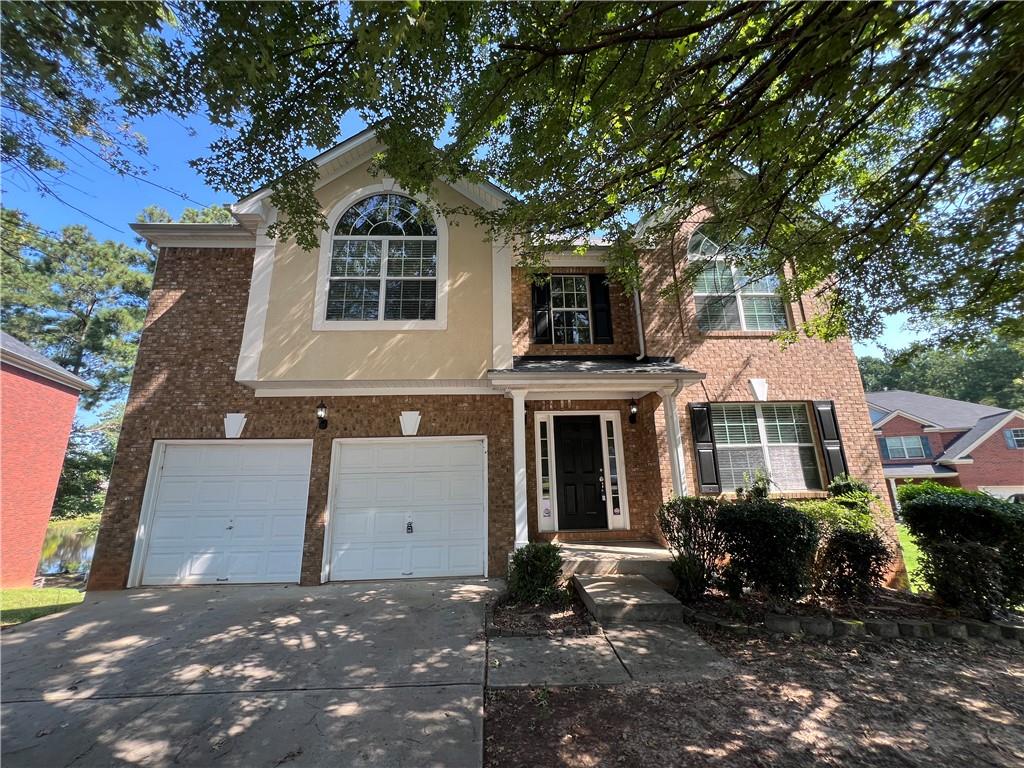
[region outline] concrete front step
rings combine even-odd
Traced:
[[[599,623],[626,623],[682,620],[684,611],[681,603],[646,577],[638,575],[609,575],[597,576],[577,574],[572,577],[574,585],[587,608]]]
[[[577,575],[599,576],[612,575],[638,575],[646,577],[659,586],[672,591],[675,587],[675,579],[670,570],[671,554],[664,548],[651,542],[637,541],[618,542],[562,543],[563,572],[566,577]]]

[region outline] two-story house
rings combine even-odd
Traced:
[[[719,258],[710,226],[682,228],[673,248],[645,255],[642,291],[628,293],[605,279],[605,249],[596,244],[584,254],[552,257],[550,278],[535,284],[517,268],[515,250],[492,238],[471,215],[442,213],[466,206],[496,209],[508,196],[491,184],[439,183],[433,200],[410,197],[391,180],[373,176],[367,168],[379,145],[369,129],[315,158],[321,173],[317,196],[329,223],[315,252],[267,236],[276,214],[264,187],[231,206],[237,224],[144,224],[134,228],[159,249],[157,270],[90,579],[93,590],[164,584],[295,582],[436,576],[502,575],[514,548],[534,539],[568,542],[659,541],[656,510],[669,495],[731,492],[760,468],[786,496],[820,496],[832,476],[848,470],[882,492],[884,482],[851,343],[804,339],[784,350],[772,335],[805,319],[811,299],[784,302],[772,280],[746,281]],[[675,269],[690,257],[707,264],[693,292],[668,292]],[[894,523],[887,509],[879,522],[891,538]]]
[[[891,503],[895,507],[897,485],[914,480],[929,479],[948,485],[986,492],[1006,499],[1024,493],[1024,414],[1018,411],[900,390],[888,390],[866,394],[876,434]]]

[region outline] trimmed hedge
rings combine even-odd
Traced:
[[[951,606],[975,612],[987,619],[996,611],[1024,602],[1024,513],[1019,506],[981,493],[944,488],[940,491],[920,492],[901,497],[903,519],[922,552],[922,576],[937,598]]]
[[[815,562],[815,592],[843,600],[864,599],[880,584],[894,556],[880,535],[873,531],[865,531],[839,527],[828,532],[819,549]]]
[[[852,477],[847,474],[839,474],[829,484],[827,489],[830,497],[845,496],[853,494],[871,494],[871,487],[865,481]]]
[[[727,551],[731,557],[730,570],[742,577],[743,581],[764,592],[770,598],[782,601],[794,600],[807,593],[811,583],[812,563],[819,539],[819,528],[814,519],[792,506],[765,500],[743,501],[721,505],[718,516],[718,528],[723,537]]]
[[[982,496],[987,495],[954,486],[948,486],[933,480],[924,480],[920,481],[911,481],[897,486],[896,493],[897,499],[901,507],[921,496],[938,493],[973,496]]]
[[[793,506],[816,520],[823,529],[844,529],[869,533],[875,529],[875,524],[869,508],[856,497],[851,497],[847,503],[843,503],[840,498],[819,499],[795,502]]]
[[[512,602],[518,604],[550,604],[564,601],[566,592],[561,585],[562,558],[559,545],[546,542],[528,543],[513,553],[508,578],[509,595]]]
[[[677,580],[677,596],[684,600],[696,600],[705,593],[718,563],[724,556],[724,542],[717,526],[719,503],[715,497],[673,497],[658,509],[658,522],[674,556],[671,568]]]

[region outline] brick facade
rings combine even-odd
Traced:
[[[78,391],[4,363],[0,365],[0,432],[3,436],[2,459],[0,463],[0,524],[3,546],[0,574],[0,584],[4,587],[31,586],[37,571],[40,555],[60,476],[78,399]]]
[[[674,289],[673,277],[685,266],[686,244],[702,217],[695,216],[666,247],[648,253],[643,260],[643,313],[647,354],[651,356],[671,356],[681,363],[707,374],[703,383],[683,389],[677,400],[690,493],[697,474],[688,406],[689,402],[755,402],[749,380],[756,377],[768,381],[768,402],[833,400],[850,474],[864,480],[885,502],[877,523],[896,553],[900,551],[860,375],[849,338],[827,343],[819,339],[803,337],[787,348],[772,338],[772,332],[702,331],[698,327],[695,303],[691,291]],[[663,410],[659,407],[655,416],[663,479],[668,494],[671,484]],[[803,297],[786,307],[792,325],[797,326],[816,311],[812,297]],[[904,571],[901,561],[893,571],[896,578]],[[810,492],[788,496],[820,496],[825,494]]]
[[[971,463],[945,465],[959,473],[955,476],[935,478],[941,483],[971,490],[983,490],[987,488],[1024,486],[1024,450],[1008,448],[1003,432],[1007,429],[1024,428],[1024,419],[1015,416],[970,452]],[[897,467],[931,462],[940,455],[954,442],[965,434],[968,430],[953,430],[937,432],[925,432],[925,425],[897,414],[880,426],[880,440],[886,437],[909,436],[919,436],[928,441],[931,454],[930,458],[902,459],[891,458],[881,460],[885,467]],[[902,477],[895,480],[896,487],[908,481]],[[891,503],[896,504],[890,488],[889,496]]]
[[[400,437],[399,415],[402,410],[421,411],[420,435],[482,435],[488,437],[488,494],[489,572],[503,575],[514,537],[511,414],[511,401],[499,396],[410,396],[325,398],[329,411],[329,429],[319,431],[314,412],[320,397],[256,398],[252,390],[236,383],[234,377],[246,309],[253,256],[253,250],[165,248],[161,253],[115,460],[89,583],[89,589],[119,589],[126,585],[154,439],[222,439],[224,414],[243,411],[248,419],[241,438],[312,438],[314,442],[300,583],[320,583],[332,439],[340,437]]]
[[[609,285],[609,296],[611,304],[612,330],[613,344],[561,344],[536,344],[533,340],[532,317],[532,284],[523,269],[514,267],[512,273],[513,349],[513,355],[547,356],[639,355],[639,346],[632,295],[627,293],[619,286],[613,283]],[[602,274],[605,270],[601,267],[552,267],[552,273],[560,275],[579,274]]]

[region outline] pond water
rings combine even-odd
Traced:
[[[73,574],[87,574],[93,557],[98,530],[97,517],[77,519],[53,521],[47,529],[37,573],[41,575],[55,575],[67,572]]]

